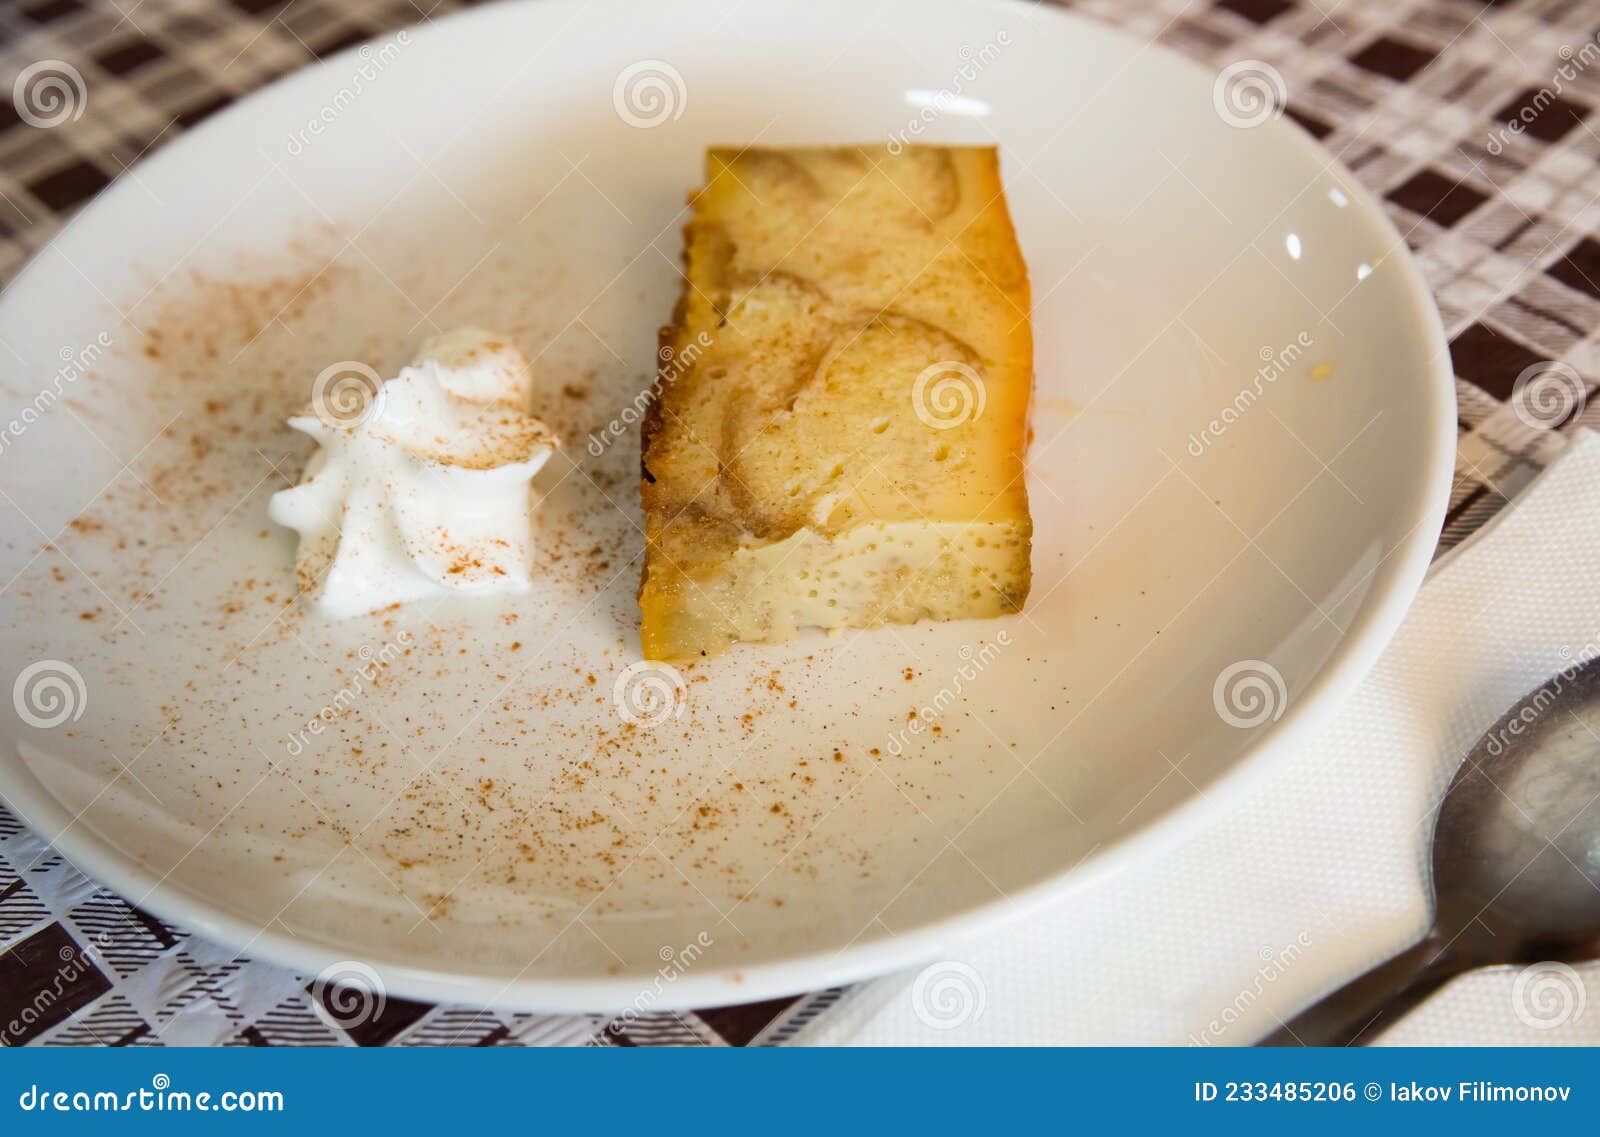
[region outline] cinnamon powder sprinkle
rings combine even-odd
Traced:
[[[351,329],[341,311],[384,312],[394,290],[352,258],[330,266],[314,256],[302,271],[175,276],[136,315],[146,334],[126,344],[117,371],[138,374],[146,404],[127,411],[152,440],[128,476],[115,482],[14,585],[45,611],[72,613],[107,665],[92,668],[106,685],[145,696],[160,715],[143,727],[140,775],[165,799],[213,818],[242,801],[227,829],[286,874],[311,874],[350,841],[365,854],[341,857],[325,886],[396,888],[393,919],[426,935],[453,918],[519,932],[592,903],[594,920],[643,908],[757,902],[774,907],[820,873],[874,874],[874,852],[826,839],[825,819],[866,799],[917,819],[902,796],[930,799],[959,720],[917,736],[922,761],[866,765],[849,739],[888,736],[899,715],[881,708],[893,682],[897,711],[919,674],[909,666],[859,681],[848,706],[820,698],[839,650],[731,655],[711,666],[683,665],[685,713],[651,727],[621,720],[613,700],[613,681],[637,656],[637,436],[620,441],[595,461],[575,447],[581,475],[540,477],[554,487],[538,515],[538,577],[534,595],[387,609],[333,627],[308,615],[295,596],[293,536],[265,522],[266,497],[296,479],[310,448],[282,424],[305,403],[318,370],[339,359],[364,360],[380,372],[415,348],[397,311],[394,328]],[[536,412],[564,438],[584,440],[638,392],[642,375],[615,364],[566,372],[556,349],[536,369]],[[506,315],[526,308],[526,286],[501,298],[478,293],[487,325],[499,319],[532,356],[562,327],[521,325]],[[454,576],[483,567],[477,556],[446,557]],[[427,296],[426,281],[396,272],[395,285]],[[116,564],[116,571],[85,578],[77,564]],[[127,739],[85,738],[111,752]],[[894,785],[861,774],[893,769]]]

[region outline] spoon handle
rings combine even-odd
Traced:
[[[1421,941],[1334,991],[1260,1042],[1262,1046],[1338,1046],[1363,1045],[1375,1038],[1379,1032],[1412,1009],[1467,966],[1449,952],[1447,943],[1432,929]]]

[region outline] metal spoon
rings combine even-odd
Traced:
[[[1367,1042],[1454,976],[1478,967],[1548,961],[1588,961],[1600,956],[1600,658],[1559,674],[1515,704],[1478,742],[1455,775],[1440,805],[1433,834],[1432,873],[1436,914],[1433,926],[1420,942],[1334,992],[1263,1041],[1262,1045],[1347,1045]]]

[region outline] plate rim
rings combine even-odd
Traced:
[[[1424,479],[1411,489],[1413,523],[1408,533],[1373,569],[1374,587],[1345,634],[1292,704],[1201,794],[1172,804],[1102,849],[1017,891],[868,943],[792,956],[743,968],[697,969],[680,974],[651,1001],[649,1010],[678,1010],[749,1002],[819,991],[934,962],[947,945],[1002,928],[1200,832],[1207,819],[1227,814],[1272,767],[1271,758],[1300,744],[1355,690],[1388,646],[1424,581],[1442,531],[1454,472],[1456,408],[1454,373],[1441,315],[1412,252],[1373,195],[1340,160],[1291,119],[1269,124],[1292,147],[1341,175],[1353,213],[1389,242],[1409,308],[1404,319],[1432,354],[1422,388],[1427,397]],[[46,843],[92,879],[171,923],[233,950],[314,976],[352,957],[331,941],[262,929],[133,860],[65,810],[24,765],[0,764],[0,796],[42,840],[50,830],[59,834]],[[439,1002],[555,1012],[615,1011],[633,1005],[659,972],[627,971],[601,978],[502,978],[422,967],[363,951],[361,962],[378,972],[387,994]],[[200,152],[243,106],[309,76],[343,66],[367,46],[395,33],[388,30],[253,90],[151,156],[150,161],[181,162]],[[981,0],[974,8],[1027,14],[1135,45],[1165,66],[1210,77],[1207,66],[1165,46],[1077,13],[1018,0]],[[0,296],[0,315],[25,291],[45,252],[106,206],[108,194],[101,192],[34,253]],[[503,0],[406,30],[420,41],[437,33],[434,24],[462,25],[522,4],[575,7],[575,0]]]

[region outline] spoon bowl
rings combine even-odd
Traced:
[[[1435,829],[1432,865],[1440,931],[1460,937],[1460,945],[1504,955],[1506,939],[1536,950],[1541,957],[1575,948],[1595,949],[1600,932],[1600,660],[1558,675],[1527,696],[1480,741],[1453,780],[1441,806]],[[1485,935],[1499,943],[1481,944]]]

